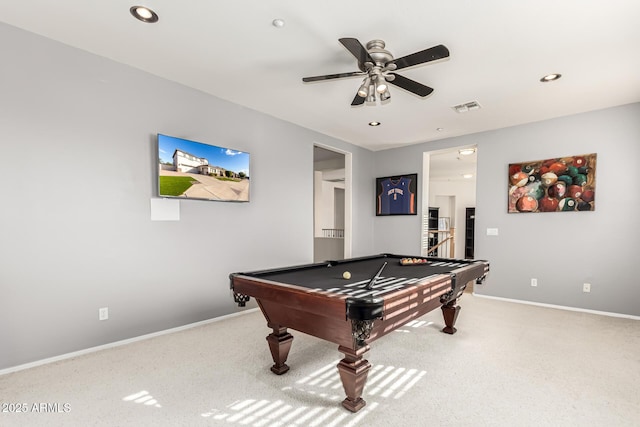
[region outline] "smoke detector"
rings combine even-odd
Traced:
[[[458,113],[465,113],[473,110],[477,110],[481,108],[481,105],[476,101],[472,101],[465,103],[454,106],[451,108],[454,110]]]

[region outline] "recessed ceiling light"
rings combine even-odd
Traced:
[[[474,176],[471,174],[463,174],[463,176],[462,174],[463,178],[468,179],[472,178]]]
[[[558,73],[552,73],[554,74],[550,74],[546,75],[539,80],[542,82],[549,82],[554,81],[559,79],[562,75]]]
[[[282,19],[277,18],[279,19],[275,19],[272,21],[272,25],[277,28],[281,28],[284,27],[285,23],[286,22]]]
[[[435,129],[439,132],[445,131],[444,130],[444,128],[440,127],[439,127]]]
[[[130,13],[137,19],[143,22],[148,23],[156,23],[159,19],[158,15],[152,10],[146,7],[142,6],[132,6],[130,9]]]
[[[372,127],[378,126],[382,123],[376,121],[372,121],[368,123],[369,125],[370,126],[374,126]]]

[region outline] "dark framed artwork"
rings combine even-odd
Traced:
[[[417,174],[408,174],[386,177],[376,178],[376,216],[401,215],[417,215]]]
[[[508,213],[564,212],[573,211],[595,211],[596,161],[596,154],[585,154],[567,157],[555,158],[543,160],[509,164],[508,176]]]

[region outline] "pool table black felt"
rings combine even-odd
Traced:
[[[452,266],[451,262],[465,262],[465,260],[457,260],[430,258],[428,263],[412,265],[401,265],[400,260],[407,257],[385,254],[379,256],[351,259],[343,261],[333,261],[291,268],[268,270],[251,273],[240,273],[254,277],[258,277],[275,282],[299,286],[308,288],[325,290],[343,287],[347,285],[371,279],[378,271],[384,262],[388,262],[380,277],[413,278],[420,278],[438,274],[446,274],[450,273],[461,266]],[[351,279],[344,279],[342,274],[347,271],[351,273]]]

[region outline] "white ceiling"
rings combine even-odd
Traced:
[[[490,0],[405,0],[394,3],[378,0],[358,1],[242,0],[222,1],[200,0],[129,0],[0,0],[0,20],[5,22],[183,84],[233,102],[372,150],[378,150],[467,134],[640,101],[640,0],[550,0],[528,1]],[[424,99],[391,85],[391,100],[384,105],[351,107],[360,79],[350,78],[303,84],[301,77],[357,71],[356,60],[337,40],[342,37],[355,37],[364,44],[371,39],[383,39],[392,55],[398,58],[442,43],[452,52],[449,59],[398,71],[402,75],[436,89]],[[129,14],[129,7],[138,4],[150,7],[161,16],[157,24],[140,23]],[[463,114],[452,111],[451,106],[477,100],[483,109]],[[547,73],[560,73],[564,76],[556,82],[542,83],[538,80]],[[277,28],[271,24],[276,17],[285,20],[285,27]],[[375,128],[367,125],[372,119],[383,124]]]
[[[430,152],[430,157],[429,179],[443,181],[456,181],[471,180],[475,182],[476,178],[477,151],[469,155],[463,155],[459,153],[458,148],[451,150],[441,150]],[[468,174],[472,176],[468,178],[464,177]]]

